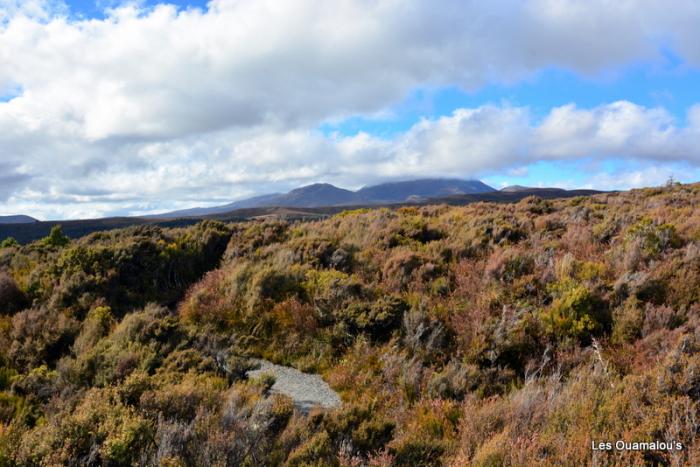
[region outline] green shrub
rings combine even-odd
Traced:
[[[524,207],[529,213],[538,215],[547,214],[553,212],[554,208],[551,201],[543,199],[537,196],[528,196],[520,201],[519,205]]]
[[[603,331],[608,324],[607,309],[606,304],[590,292],[586,287],[569,282],[563,282],[555,285],[552,289],[555,295],[553,303],[541,313],[541,319],[548,333],[558,338],[570,337],[584,340]]]
[[[433,374],[428,385],[428,392],[432,397],[436,398],[458,400],[462,400],[469,391],[473,391],[477,389],[479,382],[479,369],[474,365],[469,365],[463,364],[452,359],[448,364],[443,367],[441,371]]]
[[[353,303],[344,311],[341,317],[345,323],[349,326],[352,332],[365,333],[369,334],[373,339],[388,339],[392,331],[398,328],[401,322],[403,315],[408,309],[407,303],[399,297],[395,296],[387,296],[379,299],[371,303]]]
[[[614,310],[613,315],[613,323],[612,342],[619,343],[631,342],[641,337],[644,320],[644,314],[638,301],[634,298],[630,298],[620,307]]]
[[[28,304],[28,299],[24,293],[19,288],[11,276],[0,270],[0,315],[7,314],[12,314],[20,310]]]
[[[443,442],[426,439],[418,439],[403,442],[390,450],[394,457],[395,466],[438,466],[443,465],[442,456],[446,452],[446,447]]]
[[[648,257],[654,257],[668,249],[677,248],[682,245],[682,241],[678,234],[674,225],[670,224],[658,224],[648,218],[644,218],[629,228],[625,236],[626,242],[631,242],[636,239],[641,240],[643,251]]]
[[[0,425],[8,425],[15,419],[16,415],[21,412],[25,403],[25,399],[6,391],[0,391]],[[0,465],[10,465],[8,464],[2,464],[2,454],[0,454]],[[3,446],[0,443],[0,448]]]
[[[388,247],[392,248],[403,245],[407,246],[413,243],[425,244],[431,242],[439,240],[445,237],[445,233],[439,229],[429,226],[427,220],[420,216],[412,216],[402,217],[399,225],[385,233],[386,238],[385,242]],[[411,211],[404,211],[404,213],[411,213]]]
[[[352,438],[354,446],[363,453],[369,453],[376,452],[383,448],[391,441],[395,427],[395,422],[384,420],[371,419],[362,421],[359,426],[352,431]]]
[[[0,242],[0,248],[10,248],[19,246],[19,243],[12,237],[7,237]]]
[[[333,451],[333,449],[330,438],[325,431],[321,431],[293,451],[287,459],[287,464],[291,466],[320,465],[335,465]]]
[[[79,329],[79,323],[73,318],[64,313],[53,311],[45,307],[28,309],[16,314],[12,319],[12,329],[10,333],[11,344],[8,357],[17,368],[28,370],[43,364],[52,364],[69,349]]]
[[[259,305],[266,301],[276,302],[280,302],[292,296],[303,296],[304,292],[303,284],[305,279],[304,271],[298,268],[293,268],[289,270],[281,270],[270,267],[266,267],[258,271],[251,279],[251,288],[249,302],[252,307]]]
[[[5,390],[10,388],[10,385],[14,377],[18,374],[16,370],[12,368],[8,368],[7,366],[2,366],[0,369],[0,391]]]
[[[138,463],[142,456],[152,445],[153,434],[152,425],[133,409],[125,407],[112,397],[111,391],[93,391],[88,393],[72,413],[68,412],[52,417],[49,423],[42,430],[43,439],[34,446],[33,458],[49,465],[64,465],[74,463],[85,465],[92,463],[103,465],[133,465]]]
[[[306,279],[303,285],[306,296],[310,302],[316,309],[320,319],[323,321],[329,321],[331,317],[346,306],[350,302],[366,297],[371,294],[356,277],[340,271],[334,270],[320,270],[311,269],[306,274]]]
[[[85,308],[83,298],[89,297],[88,306],[99,297],[103,298],[117,316],[130,309],[144,306],[148,302],[172,304],[182,297],[188,286],[218,264],[230,235],[229,230],[221,223],[205,222],[190,228],[169,232],[153,227],[141,227],[128,230],[132,235],[127,235],[123,232],[111,232],[105,235],[94,234],[63,249],[57,261],[47,271],[58,284],[53,292],[53,299],[59,306]]]
[[[16,394],[24,396],[33,396],[46,400],[56,393],[58,373],[53,370],[49,370],[46,365],[44,365],[31,369],[28,373],[14,376],[12,386],[12,391]]]
[[[73,351],[77,354],[82,354],[88,350],[97,343],[100,339],[108,334],[114,322],[110,307],[106,306],[97,306],[89,312],[87,317],[82,324],[82,328],[73,345]]]
[[[48,236],[41,240],[42,243],[47,246],[60,248],[66,245],[70,242],[69,238],[63,234],[62,229],[60,225],[54,225],[51,230]]]

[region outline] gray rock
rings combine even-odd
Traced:
[[[307,374],[293,368],[274,364],[265,360],[255,359],[255,363],[261,365],[258,369],[247,372],[248,378],[253,378],[265,373],[275,376],[275,382],[270,391],[288,396],[299,410],[306,413],[314,407],[333,408],[340,406],[342,401],[337,393],[331,389],[327,383],[317,374]]]

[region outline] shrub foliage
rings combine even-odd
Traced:
[[[673,185],[668,187],[564,200],[527,199],[515,204],[478,203],[463,207],[434,206],[349,211],[314,223],[265,220],[228,224],[209,222],[182,229],[140,227],[93,234],[71,242],[56,228],[46,239],[24,246],[6,240],[0,248],[0,465],[642,465],[700,465],[700,382],[700,185]],[[300,411],[289,398],[270,391],[274,378],[247,379],[246,372],[254,367],[251,356],[321,374],[345,401],[339,409]],[[679,441],[683,451],[591,451],[591,441]]]

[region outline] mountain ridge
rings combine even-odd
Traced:
[[[32,217],[25,215],[9,215],[7,216],[0,216],[0,224],[24,224],[40,222],[38,220]]]
[[[566,190],[562,188],[554,187],[533,187],[518,185],[513,185],[502,188],[498,191],[509,193],[514,193],[530,191],[538,190],[540,191],[561,192],[565,192]]]
[[[192,208],[145,216],[149,218],[163,219],[167,218],[222,214],[236,209],[270,207],[300,207],[307,208],[352,205],[367,205],[408,202],[418,202],[432,198],[446,197],[452,195],[485,193],[498,191],[478,180],[465,180],[454,178],[424,178],[411,180],[385,183],[367,186],[355,191],[340,188],[328,183],[316,183],[296,188],[286,193],[262,195],[233,202],[225,205],[206,208]]]

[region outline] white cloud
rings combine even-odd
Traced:
[[[319,123],[351,115],[379,115],[416,88],[453,84],[473,90],[488,82],[512,82],[552,66],[584,73],[596,73],[639,60],[662,60],[660,48],[669,46],[692,66],[700,66],[700,3],[694,0],[677,0],[671,9],[665,1],[554,0],[471,2],[452,0],[441,2],[398,0],[212,0],[207,10],[180,10],[164,4],[151,9],[128,6],[112,10],[104,20],[79,20],[68,15],[62,2],[0,0],[0,96],[17,89],[22,94],[0,105],[0,210],[58,217],[181,207],[219,201],[322,179],[352,186],[384,178],[428,174],[469,175],[524,166],[533,160],[614,155],[643,158],[697,161],[700,106],[690,110],[687,125],[677,125],[665,110],[644,108],[624,101],[588,110],[570,106],[554,109],[542,124],[535,124],[526,108],[485,106],[458,110],[451,116],[420,123],[389,141],[366,135],[325,137],[315,130]]]
[[[700,127],[696,107],[691,109],[686,124],[676,124],[663,109],[650,109],[622,101],[590,109],[580,109],[570,105],[554,109],[538,124],[526,108],[487,106],[470,109],[459,109],[449,116],[419,122],[407,131],[387,140],[362,133],[353,136],[325,135],[313,130],[230,129],[164,142],[140,142],[121,145],[117,153],[110,145],[66,146],[64,142],[48,139],[46,144],[36,148],[39,155],[14,169],[17,173],[32,174],[32,178],[7,199],[7,205],[45,217],[106,214],[119,208],[134,212],[148,212],[207,204],[217,204],[256,193],[286,190],[305,183],[325,181],[351,188],[387,179],[407,177],[442,176],[476,177],[499,173],[522,174],[524,166],[543,160],[570,162],[584,158],[596,161],[620,158],[652,164],[642,173],[632,168],[628,173],[592,175],[588,184],[600,188],[624,188],[644,181],[666,179],[674,161],[700,167]],[[67,158],[73,152],[84,157]],[[113,163],[99,163],[112,158]]]
[[[68,9],[65,3],[60,0],[0,0],[0,24],[10,20],[18,16],[22,16],[30,18],[36,21],[45,21],[56,15],[65,14]]]
[[[581,188],[589,188],[594,189],[602,187],[612,187],[609,189],[619,189],[623,190],[642,187],[658,186],[662,186],[671,178],[678,180],[680,175],[670,167],[658,166],[646,167],[640,169],[616,173],[599,172],[591,176]]]
[[[671,115],[663,108],[647,108],[625,101],[621,101],[589,110],[579,109],[573,104],[554,109],[536,131],[538,154],[544,158],[551,158],[616,155],[677,160],[686,158],[697,159],[697,149],[692,146],[698,141],[690,134],[698,128],[691,113],[689,117],[689,127],[684,129],[677,128]]]
[[[691,61],[700,56],[700,31],[694,27],[700,20],[700,9],[696,1],[678,0],[672,9],[663,1],[591,1],[557,0],[470,2],[450,0],[441,3],[401,0],[324,2],[319,0],[212,0],[207,11],[192,9],[184,11],[163,4],[149,10],[131,6],[114,9],[106,20],[74,20],[39,12],[39,0],[26,3],[2,0],[10,16],[0,28],[0,88],[21,85],[26,97],[15,104],[15,113],[33,115],[34,125],[63,125],[63,130],[92,141],[108,138],[169,138],[234,126],[245,127],[262,124],[294,126],[345,115],[379,112],[420,84],[457,84],[471,89],[489,81],[512,81],[552,65],[590,73],[638,59],[658,59],[662,41],[671,41]]]

